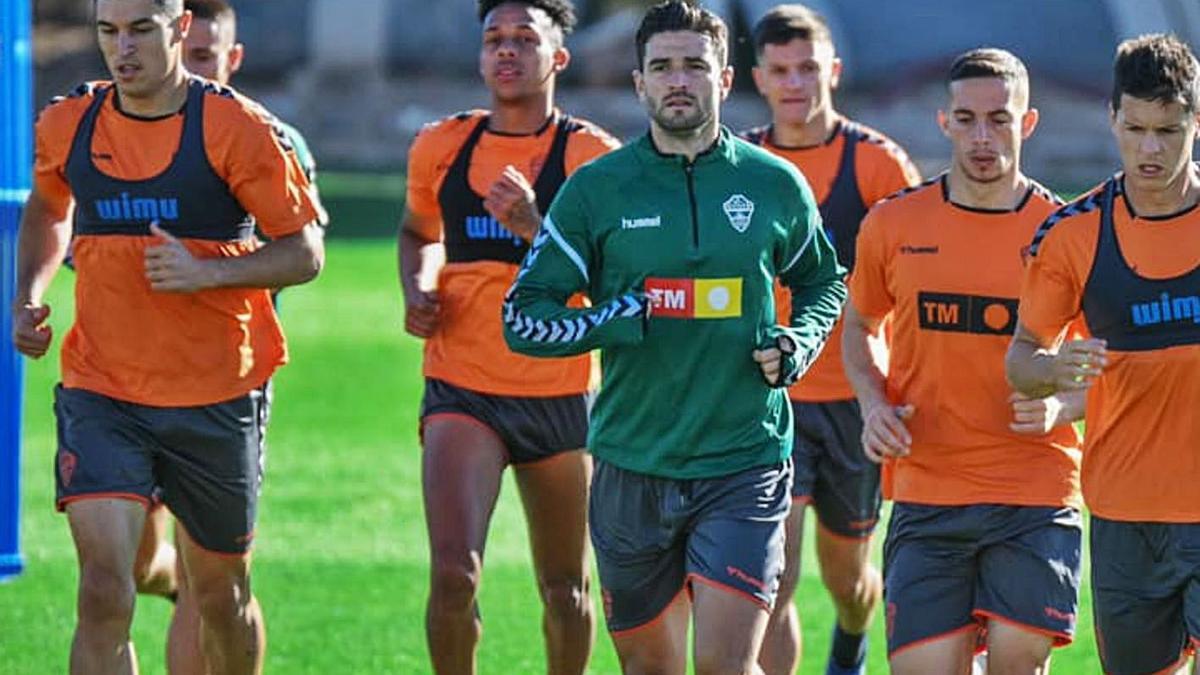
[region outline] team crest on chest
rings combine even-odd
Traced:
[[[753,202],[742,194],[734,194],[727,199],[723,204],[723,209],[728,218],[731,225],[737,232],[742,233],[748,229],[754,212],[755,206]]]

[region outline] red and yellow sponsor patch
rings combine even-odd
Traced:
[[[742,313],[742,294],[743,280],[739,278],[673,279],[650,277],[645,280],[644,289],[651,303],[651,317],[694,319],[718,319],[740,317]]]

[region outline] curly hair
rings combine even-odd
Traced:
[[[1114,112],[1119,111],[1121,95],[1126,94],[1139,99],[1157,101],[1164,104],[1175,102],[1182,104],[1189,113],[1200,111],[1200,64],[1188,45],[1173,35],[1152,34],[1124,41],[1118,47],[1114,65],[1114,79],[1111,97],[1111,107]]]
[[[547,14],[553,24],[559,28],[564,35],[571,33],[577,22],[574,5],[571,0],[478,0],[478,16],[480,21],[484,20],[488,14],[498,6],[510,2],[517,2],[541,10]]]

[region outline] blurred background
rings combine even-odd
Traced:
[[[1025,151],[1027,172],[1060,191],[1077,191],[1095,183],[1115,167],[1116,155],[1108,135],[1106,102],[1114,46],[1122,39],[1147,32],[1172,31],[1193,45],[1200,44],[1200,3],[1195,0],[976,0],[812,0],[808,4],[828,17],[846,71],[837,99],[839,109],[887,133],[907,148],[927,175],[944,169],[946,147],[934,123],[934,113],[944,99],[943,76],[953,56],[972,47],[988,45],[1008,48],[1027,62],[1033,79],[1033,103],[1042,110],[1042,126]],[[235,84],[306,134],[324,171],[403,172],[408,144],[422,124],[459,110],[488,104],[476,70],[480,26],[473,0],[241,0],[234,3],[239,13],[239,34],[249,53]],[[568,41],[574,58],[561,87],[560,106],[627,138],[644,130],[644,116],[632,93],[629,74],[635,64],[633,35],[648,0],[575,0],[582,23]],[[84,79],[105,77],[88,22],[91,3],[80,0],[36,0],[36,101],[43,102]],[[706,4],[726,19],[736,39],[732,52],[738,87],[724,114],[729,125],[739,129],[767,122],[767,111],[754,92],[749,72],[754,57],[748,30],[775,0],[707,0]]]

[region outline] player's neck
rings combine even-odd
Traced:
[[[954,204],[972,209],[1005,211],[1015,209],[1025,197],[1030,187],[1030,180],[1019,171],[1014,171],[1010,174],[992,182],[982,182],[970,179],[959,167],[955,166],[950,171],[947,177],[947,189],[949,200]]]
[[[654,122],[651,123],[651,137],[657,150],[661,153],[667,155],[677,155],[685,157],[689,162],[694,161],[697,156],[711,148],[718,139],[720,134],[719,118],[714,114],[710,121],[697,129],[684,133],[673,133],[664,129]]]
[[[790,123],[774,120],[772,124],[772,136],[770,140],[774,146],[787,148],[803,148],[821,145],[827,142],[833,135],[841,119],[841,115],[831,108],[826,108],[808,121],[801,123]]]
[[[510,135],[528,135],[535,134],[545,127],[547,121],[554,112],[554,98],[552,92],[548,92],[544,95],[513,101],[501,101],[493,98],[488,129],[489,131]]]
[[[142,96],[130,96],[121,91],[120,86],[117,87],[120,109],[125,114],[136,117],[155,118],[171,115],[181,110],[187,98],[188,86],[188,74],[181,66],[168,73],[161,86],[155,92]]]
[[[1173,181],[1161,190],[1149,190],[1138,187],[1133,181],[1125,180],[1124,192],[1134,212],[1139,216],[1148,217],[1168,216],[1186,210],[1200,201],[1200,172],[1194,163],[1189,163],[1187,170],[1182,172],[1178,180]]]

